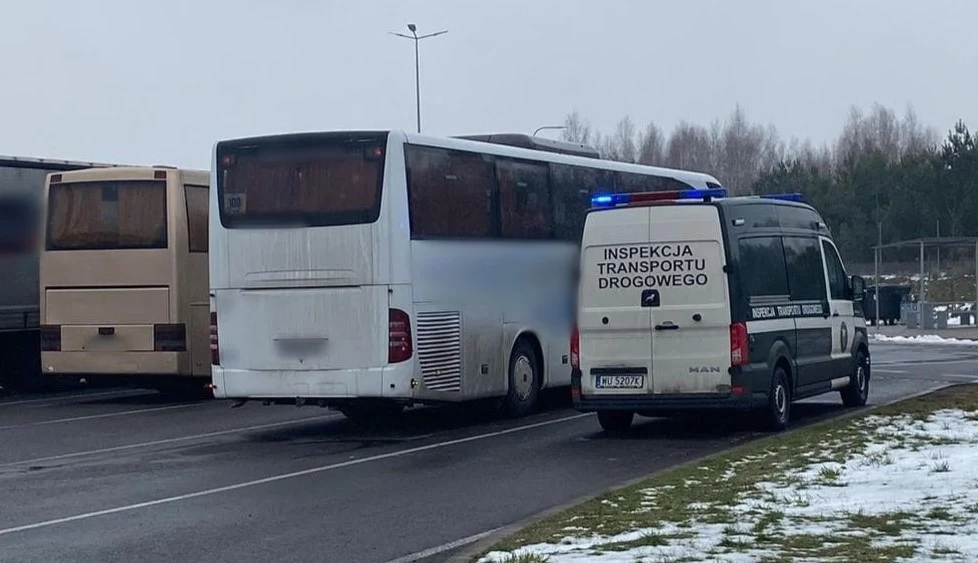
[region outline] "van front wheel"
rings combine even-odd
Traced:
[[[626,411],[598,411],[598,420],[600,425],[605,432],[609,434],[620,434],[629,430],[633,424],[634,413]]]
[[[851,408],[864,406],[867,402],[869,393],[869,382],[870,376],[869,363],[864,352],[858,352],[854,370],[851,376],[849,385],[840,391],[841,397],[844,405]]]

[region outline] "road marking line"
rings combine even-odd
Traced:
[[[41,402],[55,402],[63,400],[78,399],[85,399],[90,397],[94,397],[114,395],[124,396],[129,395],[148,394],[147,390],[118,390],[93,393],[83,393],[67,395],[53,396],[32,399],[4,402],[0,402],[0,407]]]
[[[170,497],[44,521],[0,530],[0,536],[77,521],[187,500],[315,474],[333,470],[412,454],[519,432],[592,416],[592,414],[578,414],[570,416],[513,428],[396,451],[312,468],[206,490]]]
[[[939,374],[944,377],[949,377],[969,379],[978,379],[978,375],[962,374]]]
[[[386,563],[411,563],[431,557],[435,555],[474,543],[501,529],[500,527],[463,538],[421,551],[395,559],[389,561]]]
[[[311,421],[317,421],[325,419],[340,418],[340,414],[329,414],[301,419],[243,427],[232,429],[177,437],[139,443],[57,455],[24,460],[0,463],[0,467],[38,463],[113,452],[180,442],[231,434],[298,424]]]
[[[35,422],[16,425],[0,426],[0,431],[14,429],[71,422],[94,419],[115,417],[136,414],[185,408],[196,406],[205,403],[192,403],[188,404],[183,404],[126,411],[74,417]]]
[[[874,367],[872,371],[879,373],[901,374],[905,374],[908,372],[904,370],[883,369]]]

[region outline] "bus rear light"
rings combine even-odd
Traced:
[[[158,324],[154,326],[154,350],[158,352],[182,352],[187,350],[186,341],[186,328],[184,324]]]
[[[578,328],[575,326],[571,334],[570,349],[570,361],[572,369],[580,369],[580,340]]]
[[[745,323],[735,323],[730,326],[730,353],[732,366],[741,366],[749,363],[749,337],[747,327]]]
[[[389,352],[388,363],[400,363],[409,360],[413,355],[413,346],[410,317],[406,312],[398,309],[389,309]]]
[[[40,328],[40,346],[42,351],[53,352],[57,352],[61,351],[61,325],[42,325]]]
[[[210,342],[211,364],[216,366],[220,365],[220,357],[218,335],[217,313],[211,310],[210,315]]]

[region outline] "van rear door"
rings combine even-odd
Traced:
[[[654,394],[673,395],[724,393],[730,392],[730,329],[731,317],[727,278],[724,271],[726,260],[718,208],[712,205],[670,205],[650,207],[650,242],[647,261],[651,275],[644,280],[643,303],[651,310]]]
[[[648,393],[652,391],[652,312],[640,300],[642,289],[631,284],[637,274],[628,274],[620,269],[632,261],[628,256],[638,256],[648,245],[650,234],[649,208],[637,207],[594,212],[587,216],[583,239],[580,296],[578,319],[582,386],[586,393],[615,394]]]

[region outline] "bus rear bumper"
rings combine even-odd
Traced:
[[[343,400],[356,399],[393,399],[408,402],[414,398],[416,383],[413,362],[373,368],[313,371],[257,370],[232,369],[212,365],[212,372],[215,398],[242,399],[267,399],[275,402],[279,399]]]
[[[85,352],[63,351],[61,352],[41,352],[41,370],[46,375],[90,375],[137,376],[146,375],[189,376],[189,352]]]

